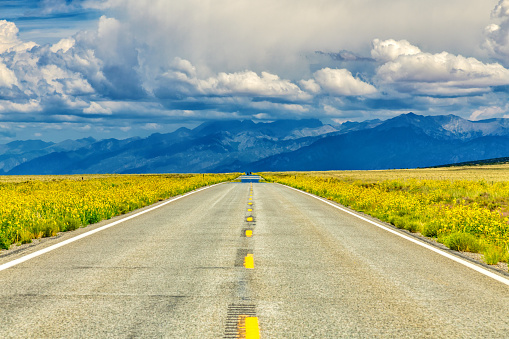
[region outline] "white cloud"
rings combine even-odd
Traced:
[[[470,120],[474,121],[479,120],[492,118],[501,117],[504,115],[502,114],[507,112],[507,107],[493,106],[489,107],[483,107],[474,111],[470,116],[469,119]]]
[[[94,92],[93,89],[86,79],[83,79],[81,74],[68,71],[55,65],[47,65],[40,69],[43,78],[52,88],[56,93],[75,96],[77,95],[90,94]]]
[[[404,40],[397,41],[392,39],[385,40],[383,41],[379,39],[374,39],[372,43],[372,47],[371,54],[372,58],[383,62],[392,61],[396,59],[402,55],[415,55],[421,53],[421,51],[418,47],[411,45],[408,41]]]
[[[476,94],[490,91],[492,86],[509,85],[509,70],[497,63],[486,64],[474,58],[467,58],[460,55],[453,55],[446,52],[436,54],[422,53],[411,55],[401,55],[394,60],[386,63],[378,68],[376,76],[380,83],[394,85],[398,91],[423,95],[456,96]]]
[[[43,111],[43,107],[41,106],[39,101],[35,100],[31,100],[27,102],[21,103],[14,102],[7,100],[0,100],[0,112],[5,113],[19,112],[24,113],[28,113],[39,112]]]
[[[350,71],[343,69],[336,69],[324,68],[314,73],[314,77],[316,81],[321,87],[323,90],[332,95],[347,96],[356,96],[373,94],[377,92],[375,87],[353,76]]]
[[[7,68],[7,66],[0,61],[0,86],[7,87],[11,88],[12,86],[17,84],[17,79],[15,73],[11,70]]]
[[[314,79],[311,79],[307,80],[303,80],[299,81],[300,87],[307,91],[314,94],[319,93],[321,90],[320,84],[319,86]]]
[[[161,128],[161,126],[159,124],[155,123],[147,123],[141,128],[148,130],[157,130]]]
[[[9,51],[14,51],[18,52],[26,50],[36,46],[36,44],[32,42],[28,42],[24,43],[18,39],[18,34],[19,30],[14,23],[4,20],[0,20],[0,54]]]
[[[266,72],[261,72],[261,76],[252,71],[246,71],[242,72],[228,73],[221,72],[216,77],[212,77],[206,80],[198,81],[198,89],[206,94],[225,95],[243,95],[273,97],[283,97],[292,100],[303,100],[310,99],[310,96],[304,92],[296,85],[288,80],[280,79],[279,76]]]
[[[498,59],[506,65],[509,65],[508,59],[509,55],[509,1],[505,0],[500,0],[498,4],[492,12],[492,18],[501,20],[500,24],[492,23],[485,27],[484,32],[484,36],[485,38],[482,47],[490,53],[494,57]]]
[[[95,102],[91,102],[89,107],[83,109],[83,112],[89,114],[112,114],[112,110],[108,107],[104,107],[99,104],[100,103]]]
[[[51,46],[50,49],[53,53],[57,53],[59,51],[63,51],[61,52],[65,53],[75,45],[75,39],[69,38],[66,38],[62,39],[57,43]]]
[[[173,95],[188,96],[227,96],[234,97],[239,96],[258,97],[281,98],[292,101],[307,100],[312,99],[311,95],[303,91],[294,83],[288,80],[282,79],[277,75],[267,72],[263,72],[259,75],[255,72],[246,70],[246,71],[230,73],[220,72],[219,74],[203,79],[197,77],[197,69],[189,61],[178,58],[173,61],[173,69],[163,74],[160,80],[159,87]]]

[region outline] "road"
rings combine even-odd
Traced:
[[[350,338],[354,337],[505,338],[509,337],[509,286],[350,215],[309,196],[280,185],[265,183],[224,183],[185,197],[0,272],[0,338],[134,338],[234,338],[242,328],[242,314],[258,320],[261,338]],[[109,221],[9,254],[0,254],[0,265],[110,222]],[[253,269],[246,265],[246,257],[252,259]],[[252,237],[246,236],[246,231],[252,231]]]

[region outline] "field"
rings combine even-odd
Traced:
[[[482,253],[484,261],[490,264],[509,261],[509,164],[496,165],[405,170],[366,171],[297,172],[260,173],[268,181],[282,183],[333,200],[351,208],[365,213],[404,229],[434,238],[454,250]]]
[[[204,186],[234,179],[240,174],[200,174],[138,175],[87,175],[57,176],[0,176],[0,249],[8,249],[13,243],[28,243],[37,238],[53,236],[59,232],[71,230],[140,208],[154,203]]]

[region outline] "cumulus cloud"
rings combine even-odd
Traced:
[[[105,114],[109,115],[113,113],[112,112],[111,108],[107,107],[103,107],[103,106],[96,102],[91,102],[89,107],[83,109],[83,112],[87,114]]]
[[[313,79],[308,79],[310,80],[300,80],[299,83],[301,87],[302,88],[306,91],[310,93],[316,94],[320,92],[321,90],[321,88],[319,84]]]
[[[509,16],[509,1],[507,0],[499,0],[499,2],[493,10],[492,13],[492,17],[495,18],[503,18]]]
[[[51,46],[50,48],[51,52],[56,53],[60,51],[63,51],[61,52],[65,53],[75,45],[75,40],[71,38],[66,38],[62,39],[57,43]]]
[[[39,100],[30,100],[25,103],[18,103],[7,100],[0,100],[0,112],[5,113],[15,112],[28,113],[39,112],[44,111],[40,104]]]
[[[0,87],[7,87],[11,88],[13,85],[17,84],[17,80],[16,76],[13,71],[7,68],[6,65],[0,62]]]
[[[472,112],[472,113],[469,118],[469,120],[475,121],[484,119],[495,118],[501,116],[505,113],[507,112],[507,104],[506,107],[495,106],[487,107],[482,107]]]
[[[157,95],[161,97],[181,98],[192,96],[227,96],[234,97],[238,96],[259,97],[281,99],[293,101],[308,100],[313,97],[307,93],[301,90],[299,86],[288,80],[282,79],[277,75],[267,72],[261,72],[260,75],[252,71],[246,71],[230,73],[221,72],[214,76],[204,79],[198,78],[196,68],[188,61],[177,57],[172,64],[172,69],[164,73],[160,79],[159,88],[155,91]]]
[[[484,63],[474,58],[469,58],[444,52],[435,54],[419,52],[409,44],[405,43],[404,51],[411,51],[411,53],[391,53],[391,60],[383,64],[377,69],[376,76],[378,82],[385,85],[390,84],[397,90],[401,92],[412,93],[420,95],[443,96],[450,96],[473,95],[485,92],[491,91],[491,87],[509,84],[509,70],[497,63]],[[375,48],[380,44],[374,43]]]
[[[386,40],[374,39],[372,45],[371,56],[376,60],[384,62],[396,60],[400,55],[415,55],[421,53],[421,51],[418,47],[411,45],[407,40],[402,40],[398,41],[391,39]]]
[[[228,73],[221,72],[216,77],[212,77],[206,80],[198,81],[197,88],[202,92],[206,94],[221,95],[243,95],[267,97],[275,97],[286,98],[290,100],[306,100],[311,98],[308,94],[304,92],[296,85],[290,81],[282,79],[277,75],[266,72],[261,72],[261,76],[252,71],[246,71],[242,72]]]
[[[324,68],[314,73],[314,77],[317,84],[326,92],[332,95],[347,96],[356,96],[372,94],[378,92],[374,86],[354,77],[351,72],[345,69],[336,69]],[[305,83],[308,87],[313,86],[313,83]]]
[[[21,112],[38,112],[33,120],[69,121],[84,124],[125,119],[117,126],[128,126],[135,118],[137,131],[146,123],[168,120],[179,121],[213,118],[243,118],[276,119],[280,117],[331,116],[359,116],[358,112],[378,110],[413,110],[419,101],[421,110],[427,110],[424,100],[431,107],[468,107],[468,101],[455,98],[475,95],[481,106],[486,106],[487,94],[499,98],[505,95],[500,87],[496,94],[492,87],[509,85],[508,70],[501,65],[446,52],[434,54],[425,52],[408,41],[418,41],[419,45],[441,50],[428,39],[413,39],[411,20],[403,14],[413,10],[422,14],[422,23],[428,23],[430,8],[444,1],[435,0],[404,9],[401,0],[391,0],[381,5],[379,1],[318,0],[313,2],[303,0],[259,1],[200,0],[178,1],[153,0],[149,7],[141,0],[87,0],[83,1],[45,0],[39,3],[47,16],[70,13],[86,7],[108,11],[97,20],[97,28],[79,32],[71,37],[62,37],[56,44],[40,46],[20,40],[18,29],[13,22],[0,21],[0,121]],[[509,34],[504,37],[508,1],[501,1],[493,13],[494,22],[486,31],[492,37],[491,50],[501,56]],[[444,13],[455,13],[460,3],[468,2],[462,22],[472,22],[473,13],[486,4],[474,0],[451,0],[455,5],[440,5]],[[458,23],[445,15],[444,24],[435,22],[431,30],[447,32],[446,28]],[[389,21],[409,27],[402,37],[400,29],[392,31],[381,24]],[[397,39],[375,39],[368,48],[374,29],[384,26],[379,36],[401,37]],[[366,27],[358,31],[358,18],[351,13],[362,13]],[[339,50],[339,53],[313,52]],[[462,37],[473,38],[466,32]]]
[[[32,48],[37,45],[32,42],[23,42],[19,40],[18,35],[19,30],[14,23],[4,20],[0,20],[0,53],[3,53],[7,51],[14,51],[19,52]]]
[[[491,55],[499,60],[506,65],[509,65],[507,57],[509,57],[509,0],[500,0],[499,2],[492,12],[492,18],[495,19],[500,20],[500,23],[493,23],[487,26],[484,30],[485,39],[482,45],[483,48],[488,51]]]

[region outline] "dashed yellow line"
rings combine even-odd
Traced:
[[[248,205],[253,205],[253,203],[252,202],[248,202]]]
[[[250,208],[249,207],[248,212],[252,212],[252,210],[254,209]]]
[[[244,267],[247,269],[254,269],[254,261],[253,254],[247,254],[247,255],[244,260]]]
[[[243,338],[256,339],[260,338],[259,332],[258,317],[251,317],[247,315],[243,314],[238,316],[237,329],[237,338],[241,339]]]
[[[246,317],[245,319],[245,323],[246,339],[258,339],[260,338],[259,329],[258,318],[256,317]]]
[[[252,237],[253,233],[253,231],[251,230],[246,230],[245,234],[247,238],[248,237]]]
[[[253,217],[247,217],[246,219],[248,222],[252,222],[253,221]]]

